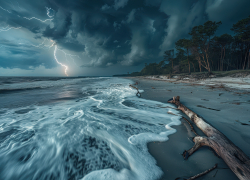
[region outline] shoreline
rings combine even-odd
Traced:
[[[160,81],[164,81],[172,83],[184,83],[192,85],[197,85],[206,86],[212,88],[222,88],[229,91],[235,91],[239,90],[240,91],[249,92],[250,94],[250,75],[239,75],[235,74],[235,76],[231,76],[217,77],[214,75],[209,76],[204,78],[198,77],[192,77],[192,75],[182,76],[174,76],[170,78],[169,76],[142,76],[132,77],[130,78],[146,79]]]
[[[163,80],[156,81],[155,79],[134,77],[130,79],[139,83],[137,87],[144,90],[142,94],[142,98],[166,103],[171,97],[179,95],[182,103],[204,118],[210,124],[227,136],[232,142],[246,153],[246,155],[250,156],[250,137],[249,126],[244,124],[250,124],[248,117],[249,113],[250,96],[245,89],[223,88],[210,88],[201,84],[198,86],[183,82],[171,82]],[[218,168],[199,179],[212,179],[216,180],[223,179],[234,180],[238,179],[234,174],[227,166],[224,161],[215,155],[212,151],[205,147],[200,149],[192,155],[189,159],[185,161],[182,156],[183,151],[190,149],[193,145],[191,138],[194,137],[187,124],[183,119],[182,121],[182,125],[172,127],[178,131],[176,133],[169,136],[169,140],[165,142],[154,142],[148,143],[148,148],[150,153],[156,160],[159,167],[163,170],[164,174],[160,180],[180,178],[188,178],[204,171],[214,166],[214,164],[218,163]],[[238,90],[242,93],[237,93]],[[195,126],[195,129],[200,132]]]

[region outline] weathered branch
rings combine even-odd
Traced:
[[[214,164],[216,165],[211,168],[201,173],[189,178],[189,179],[186,180],[193,180],[206,174],[210,172],[216,168],[217,168],[217,164]]]
[[[180,96],[174,97],[168,101],[168,102],[175,104],[179,108],[176,108],[182,111],[182,112],[186,114],[207,137],[202,137],[198,136],[194,138],[195,146],[186,152],[184,156],[186,159],[198,149],[202,146],[208,146],[212,148],[217,154],[217,155],[221,157],[228,166],[236,175],[240,180],[249,180],[250,178],[250,158],[240,149],[229,140],[226,136],[216,129],[209,124],[205,122],[205,120],[192,111],[182,104],[180,102]]]
[[[206,137],[195,136],[197,137],[193,138],[193,140],[195,143],[195,144],[192,148],[187,151],[184,151],[183,156],[185,160],[188,159],[189,155],[190,156],[197,150],[201,147],[204,146],[209,146],[210,148],[210,143],[211,145],[210,141],[214,141],[213,140]]]
[[[141,97],[141,93],[140,93],[138,88],[132,85],[128,85],[131,87],[137,90],[136,96]],[[138,83],[137,82],[137,84],[138,84]]]

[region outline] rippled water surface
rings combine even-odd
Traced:
[[[174,109],[160,108],[171,105],[135,97],[136,91],[128,86],[134,82],[126,79],[114,78],[79,78],[71,79],[49,78],[31,78],[15,79],[1,78],[0,83],[0,179],[4,180],[55,179],[78,179],[137,180],[149,180],[158,179],[162,174],[161,169],[156,166],[156,162],[147,150],[147,142],[154,141],[166,141],[169,135],[176,131],[169,126],[181,123],[178,116],[167,114],[168,111],[178,114]]]

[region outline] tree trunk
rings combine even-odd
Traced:
[[[243,47],[241,46],[240,59],[240,67],[243,68],[242,62],[243,60],[242,61],[243,53]]]
[[[248,61],[248,70],[250,67],[250,52],[249,50]]]
[[[202,71],[201,66],[201,60],[199,55],[198,60],[198,61],[200,72]]]
[[[191,62],[193,66],[194,72],[197,72],[195,70],[195,66],[193,62]]]
[[[191,74],[190,66],[189,57],[189,49],[187,47],[187,57],[189,68],[189,74]]]
[[[218,72],[220,69],[220,59],[218,62]]]
[[[224,69],[223,65],[224,66],[225,50],[225,46],[222,46],[221,49],[221,58],[220,71],[223,71]]]
[[[225,45],[223,51],[224,49],[224,52],[222,62],[222,72],[224,70],[224,66],[225,54]]]
[[[190,63],[188,59],[189,72],[190,75],[191,72],[190,67]]]
[[[209,59],[208,51],[206,50],[204,50],[205,52],[207,64],[208,70],[207,68],[208,72],[211,72],[210,66]]]
[[[216,129],[207,123],[199,116],[195,113],[180,103],[179,99],[180,99],[178,95],[176,98],[174,97],[167,102],[172,103],[174,104],[194,122],[198,128],[202,130],[202,131],[207,137],[196,136],[193,140],[195,143],[194,147],[193,147],[189,150],[184,152],[185,159],[186,159],[202,146],[206,146],[210,147],[215,150],[215,151],[224,161],[240,180],[249,180],[250,178],[250,158],[241,150],[230,141],[226,136]]]
[[[204,54],[201,54],[204,64],[201,63],[202,66],[207,70],[208,70],[209,73],[210,71],[209,64],[206,63],[208,62],[206,62]]]
[[[211,69],[210,71],[212,71],[212,70],[214,66],[214,63],[212,59],[211,62],[211,67],[210,65]]]
[[[245,60],[243,64],[243,70],[244,70],[246,66],[247,56],[247,55],[249,51],[249,49],[247,49],[245,56]]]

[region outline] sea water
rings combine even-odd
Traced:
[[[136,96],[136,91],[128,86],[134,82],[127,79],[113,78],[18,78],[1,78],[0,79],[0,180],[27,180],[32,179],[47,180],[51,179],[60,180],[76,179],[91,180],[150,180],[159,179],[163,173],[157,165],[155,159],[148,153],[147,143],[154,141],[167,141],[169,135],[176,131],[170,126],[180,124],[179,117],[166,113],[170,111],[178,115],[177,110],[161,107],[172,106],[168,104],[147,100]]]

